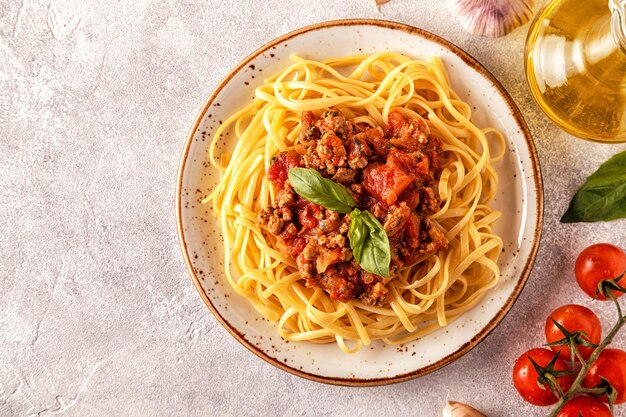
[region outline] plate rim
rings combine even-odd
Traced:
[[[317,382],[334,385],[351,386],[376,386],[402,382],[422,376],[444,367],[458,359],[474,348],[492,332],[504,319],[521,293],[528,279],[534,265],[541,240],[544,212],[544,188],[538,155],[532,135],[522,114],[510,95],[496,78],[475,58],[451,42],[423,29],[403,23],[380,19],[339,19],[312,24],[289,32],[268,42],[247,56],[222,79],[202,106],[193,123],[186,137],[177,172],[176,193],[176,213],[177,233],[180,247],[186,267],[197,290],[207,307],[222,326],[241,344],[261,359],[280,369],[297,376]],[[215,307],[206,294],[194,269],[186,243],[182,217],[182,199],[184,170],[194,136],[206,113],[217,96],[233,77],[252,60],[276,45],[307,32],[339,26],[366,26],[368,25],[403,31],[438,43],[462,59],[464,63],[471,67],[493,84],[507,104],[525,140],[528,149],[535,186],[536,202],[536,219],[532,246],[519,278],[512,292],[492,320],[469,340],[452,353],[429,365],[409,372],[387,377],[375,378],[348,378],[321,376],[291,367],[268,354],[247,340],[242,333],[227,321]]]

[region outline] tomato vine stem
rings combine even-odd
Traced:
[[[607,335],[594,350],[586,362],[581,358],[581,367],[576,378],[566,393],[560,396],[559,400],[555,405],[548,417],[556,417],[558,413],[569,400],[580,394],[599,394],[597,390],[584,388],[582,386],[583,380],[592,364],[596,361],[601,353],[608,344],[610,344],[615,336],[626,323],[626,316],[623,315],[622,309],[618,300],[609,290],[608,297],[613,301],[616,306],[618,314],[618,321]],[[574,346],[576,355],[579,356],[578,348]]]

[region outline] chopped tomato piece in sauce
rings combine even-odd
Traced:
[[[366,190],[378,199],[384,202],[388,205],[395,203],[399,196],[413,181],[413,177],[398,168],[392,163],[382,164],[372,168],[364,178],[363,185]]]
[[[288,178],[289,169],[302,166],[301,159],[297,153],[285,152],[286,153],[281,153],[274,158],[267,172],[267,178],[279,188],[277,189],[283,189]]]

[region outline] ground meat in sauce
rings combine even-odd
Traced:
[[[441,141],[430,134],[428,126],[421,117],[407,118],[397,110],[390,111],[386,130],[353,123],[337,111],[327,110],[318,118],[311,112],[302,112],[299,144],[295,151],[280,153],[272,160],[267,176],[275,186],[276,196],[272,205],[260,213],[259,222],[272,234],[278,236],[279,251],[294,258],[307,286],[321,288],[334,299],[342,301],[357,299],[368,305],[384,305],[388,291],[386,285],[403,266],[413,264],[419,257],[447,248],[448,242],[442,232],[428,217],[441,207],[436,191],[440,167]],[[353,258],[348,237],[350,218],[305,200],[294,192],[288,180],[288,170],[295,167],[315,168],[323,176],[344,185],[351,193],[360,209],[370,211],[382,224],[389,238],[391,251],[390,278],[384,278],[362,270]]]

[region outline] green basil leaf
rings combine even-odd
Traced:
[[[599,167],[578,190],[571,201],[568,209],[560,220],[562,223],[585,222],[607,221],[626,217],[626,151],[615,155]]]
[[[350,213],[351,224],[350,222],[349,235],[350,243],[354,258],[365,271],[387,278],[390,276],[389,268],[390,264],[390,246],[388,237],[381,224],[368,210],[362,211],[356,208]]]
[[[293,168],[288,172],[288,177],[294,190],[302,197],[309,201],[322,206],[327,209],[331,210],[344,214],[350,213],[352,209],[356,206],[356,203],[345,187],[329,179],[324,178],[315,169],[299,168]]]
[[[352,252],[355,259],[359,264],[362,257],[362,253],[365,242],[368,237],[368,229],[362,219],[361,212],[359,209],[355,208],[350,214],[349,239]]]

